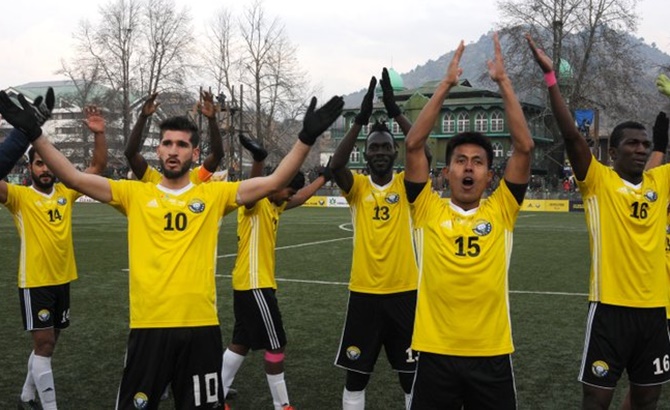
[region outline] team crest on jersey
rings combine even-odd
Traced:
[[[385,197],[385,201],[390,204],[394,204],[398,203],[400,199],[400,195],[397,193],[394,192],[390,193]]]
[[[359,359],[361,354],[361,349],[356,346],[348,346],[346,350],[346,354],[348,359],[354,361]]]
[[[480,220],[475,223],[475,224],[472,230],[476,235],[481,236],[485,236],[489,234],[492,230],[492,226],[490,222],[485,220]]]
[[[205,209],[205,204],[202,200],[198,199],[194,199],[189,202],[188,207],[193,213],[200,213],[204,211]]]
[[[133,399],[134,407],[137,409],[144,409],[148,407],[149,401],[148,397],[144,392],[139,392],[134,395]]]
[[[45,322],[47,322],[50,318],[50,314],[49,310],[45,309],[41,309],[38,313],[38,317],[40,321]]]
[[[57,199],[57,203],[62,206],[66,204],[67,203],[67,199],[64,197],[60,197]]]
[[[601,360],[599,360],[592,363],[592,371],[594,375],[601,378],[606,376],[607,375],[609,371],[609,367],[607,363]]]
[[[647,200],[651,202],[655,202],[658,198],[658,194],[655,191],[651,190],[647,190],[644,194],[644,196]]]

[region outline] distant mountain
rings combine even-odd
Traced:
[[[643,38],[628,36],[631,43],[636,46],[638,53],[643,62],[643,70],[636,79],[637,88],[644,98],[640,99],[639,95],[632,99],[631,104],[638,104],[632,101],[643,101],[649,105],[648,109],[641,113],[642,117],[637,120],[651,122],[660,108],[670,111],[670,105],[667,100],[661,97],[655,89],[654,82],[659,73],[664,71],[662,67],[670,67],[670,56],[657,48],[655,44],[646,44]],[[495,89],[495,85],[488,79],[486,61],[494,55],[492,37],[494,33],[490,32],[481,36],[477,41],[466,44],[466,48],[461,64],[463,71],[460,79],[468,79],[474,88]],[[454,50],[439,57],[435,60],[430,60],[405,73],[400,73],[406,88],[410,89],[418,87],[428,82],[441,79],[444,75],[447,67],[453,56]],[[345,103],[347,107],[358,107],[366,90],[363,89],[345,96]],[[539,102],[536,96],[520,93],[519,97],[524,101],[533,102]],[[500,40],[504,48],[505,42],[504,37]],[[591,99],[598,101],[597,95]]]

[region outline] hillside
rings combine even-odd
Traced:
[[[636,105],[635,114],[640,116],[637,120],[647,123],[651,122],[660,108],[670,112],[670,104],[657,93],[654,84],[655,79],[661,71],[663,66],[670,66],[670,56],[657,48],[655,44],[646,44],[644,39],[628,36],[628,40],[633,44],[642,62],[643,70],[636,79],[636,90],[640,95],[631,96],[630,105]],[[495,85],[488,79],[486,68],[486,60],[493,56],[492,31],[481,36],[477,41],[466,44],[466,48],[461,64],[463,71],[462,79],[468,79],[474,88],[495,89]],[[453,51],[418,65],[407,73],[400,73],[406,88],[415,88],[429,81],[439,80],[444,74],[446,68],[453,55]],[[363,89],[345,96],[346,107],[355,107],[359,105],[365,90]],[[525,101],[541,103],[540,94],[531,95],[527,92],[519,92],[519,97]],[[602,100],[601,95],[592,95],[591,100],[596,101]],[[644,101],[647,106],[639,109],[637,101]],[[500,39],[504,49],[506,41],[504,37]],[[607,93],[608,89],[602,89],[598,92]],[[604,122],[608,113],[602,113]]]

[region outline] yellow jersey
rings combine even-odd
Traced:
[[[508,275],[513,239],[513,229],[520,206],[503,179],[499,186],[489,198],[481,202],[479,207],[466,211],[441,199],[438,194],[431,192],[431,184],[427,183],[412,205],[412,214],[415,226],[415,236],[419,265],[419,284],[415,322],[412,343],[412,350],[446,355],[465,356],[494,356],[512,353],[514,349],[512,340],[509,308]]]
[[[278,206],[266,198],[262,198],[250,210],[244,206],[239,206],[237,221],[238,251],[232,275],[233,289],[239,291],[262,288],[277,288],[275,277],[275,248],[279,217],[285,209],[287,202]]]
[[[127,181],[110,181],[113,198],[110,205],[120,208],[128,219],[130,317],[130,328],[150,328],[183,327],[218,325],[215,281],[218,232],[222,217],[238,207],[236,200],[239,183],[218,182],[196,185],[191,184],[178,191],[170,190],[158,184]]]
[[[589,234],[591,254],[590,283],[589,300],[608,304],[631,307],[660,307],[668,305],[668,282],[665,264],[658,263],[665,258],[664,247],[668,200],[670,188],[670,165],[664,165],[644,172],[642,182],[637,186],[625,181],[612,169],[592,159],[584,181],[577,181],[583,199],[587,226]]]
[[[77,272],[74,254],[72,234],[72,211],[74,202],[82,194],[68,188],[63,183],[55,183],[51,194],[45,194],[31,187],[8,184],[7,199],[5,205],[11,213],[21,241],[18,276],[18,288],[30,288],[65,284],[77,279]]]
[[[412,228],[409,205],[404,186],[404,172],[394,174],[392,181],[384,186],[379,186],[373,183],[371,177],[359,174],[353,174],[353,185],[349,192],[343,194],[350,206],[354,233],[351,272],[349,287],[350,291],[375,294],[388,294],[416,290],[418,275],[415,251],[412,240]]]

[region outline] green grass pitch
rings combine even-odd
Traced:
[[[520,409],[577,409],[581,403],[581,386],[576,379],[581,359],[587,302],[589,259],[588,240],[583,213],[561,214],[522,212],[517,223],[509,282],[513,332],[516,349],[513,358]],[[286,371],[290,400],[299,409],[340,409],[345,372],[333,365],[345,314],[348,275],[351,258],[350,216],[347,209],[300,208],[284,213],[280,223],[277,254],[278,297],[288,337]],[[127,261],[126,220],[109,206],[94,204],[77,204],[73,226],[79,278],[72,286],[71,327],[62,333],[53,360],[59,409],[113,409],[121,373],[128,329]],[[0,258],[4,279],[0,284],[0,409],[14,408],[24,379],[31,341],[22,327],[16,284],[19,242],[11,217],[3,207],[0,211],[0,244],[2,251]],[[219,242],[218,280],[219,310],[224,344],[229,343],[232,327],[232,312],[230,274],[236,250],[235,215],[231,214],[224,219]],[[262,352],[251,352],[233,383],[240,393],[231,403],[233,409],[271,409],[272,405],[262,366]],[[404,409],[404,400],[396,376],[390,369],[382,352],[367,392],[367,409]],[[622,379],[611,408],[619,407],[626,381]],[[670,409],[670,393],[665,391],[659,408]],[[173,408],[169,400],[161,408]]]

